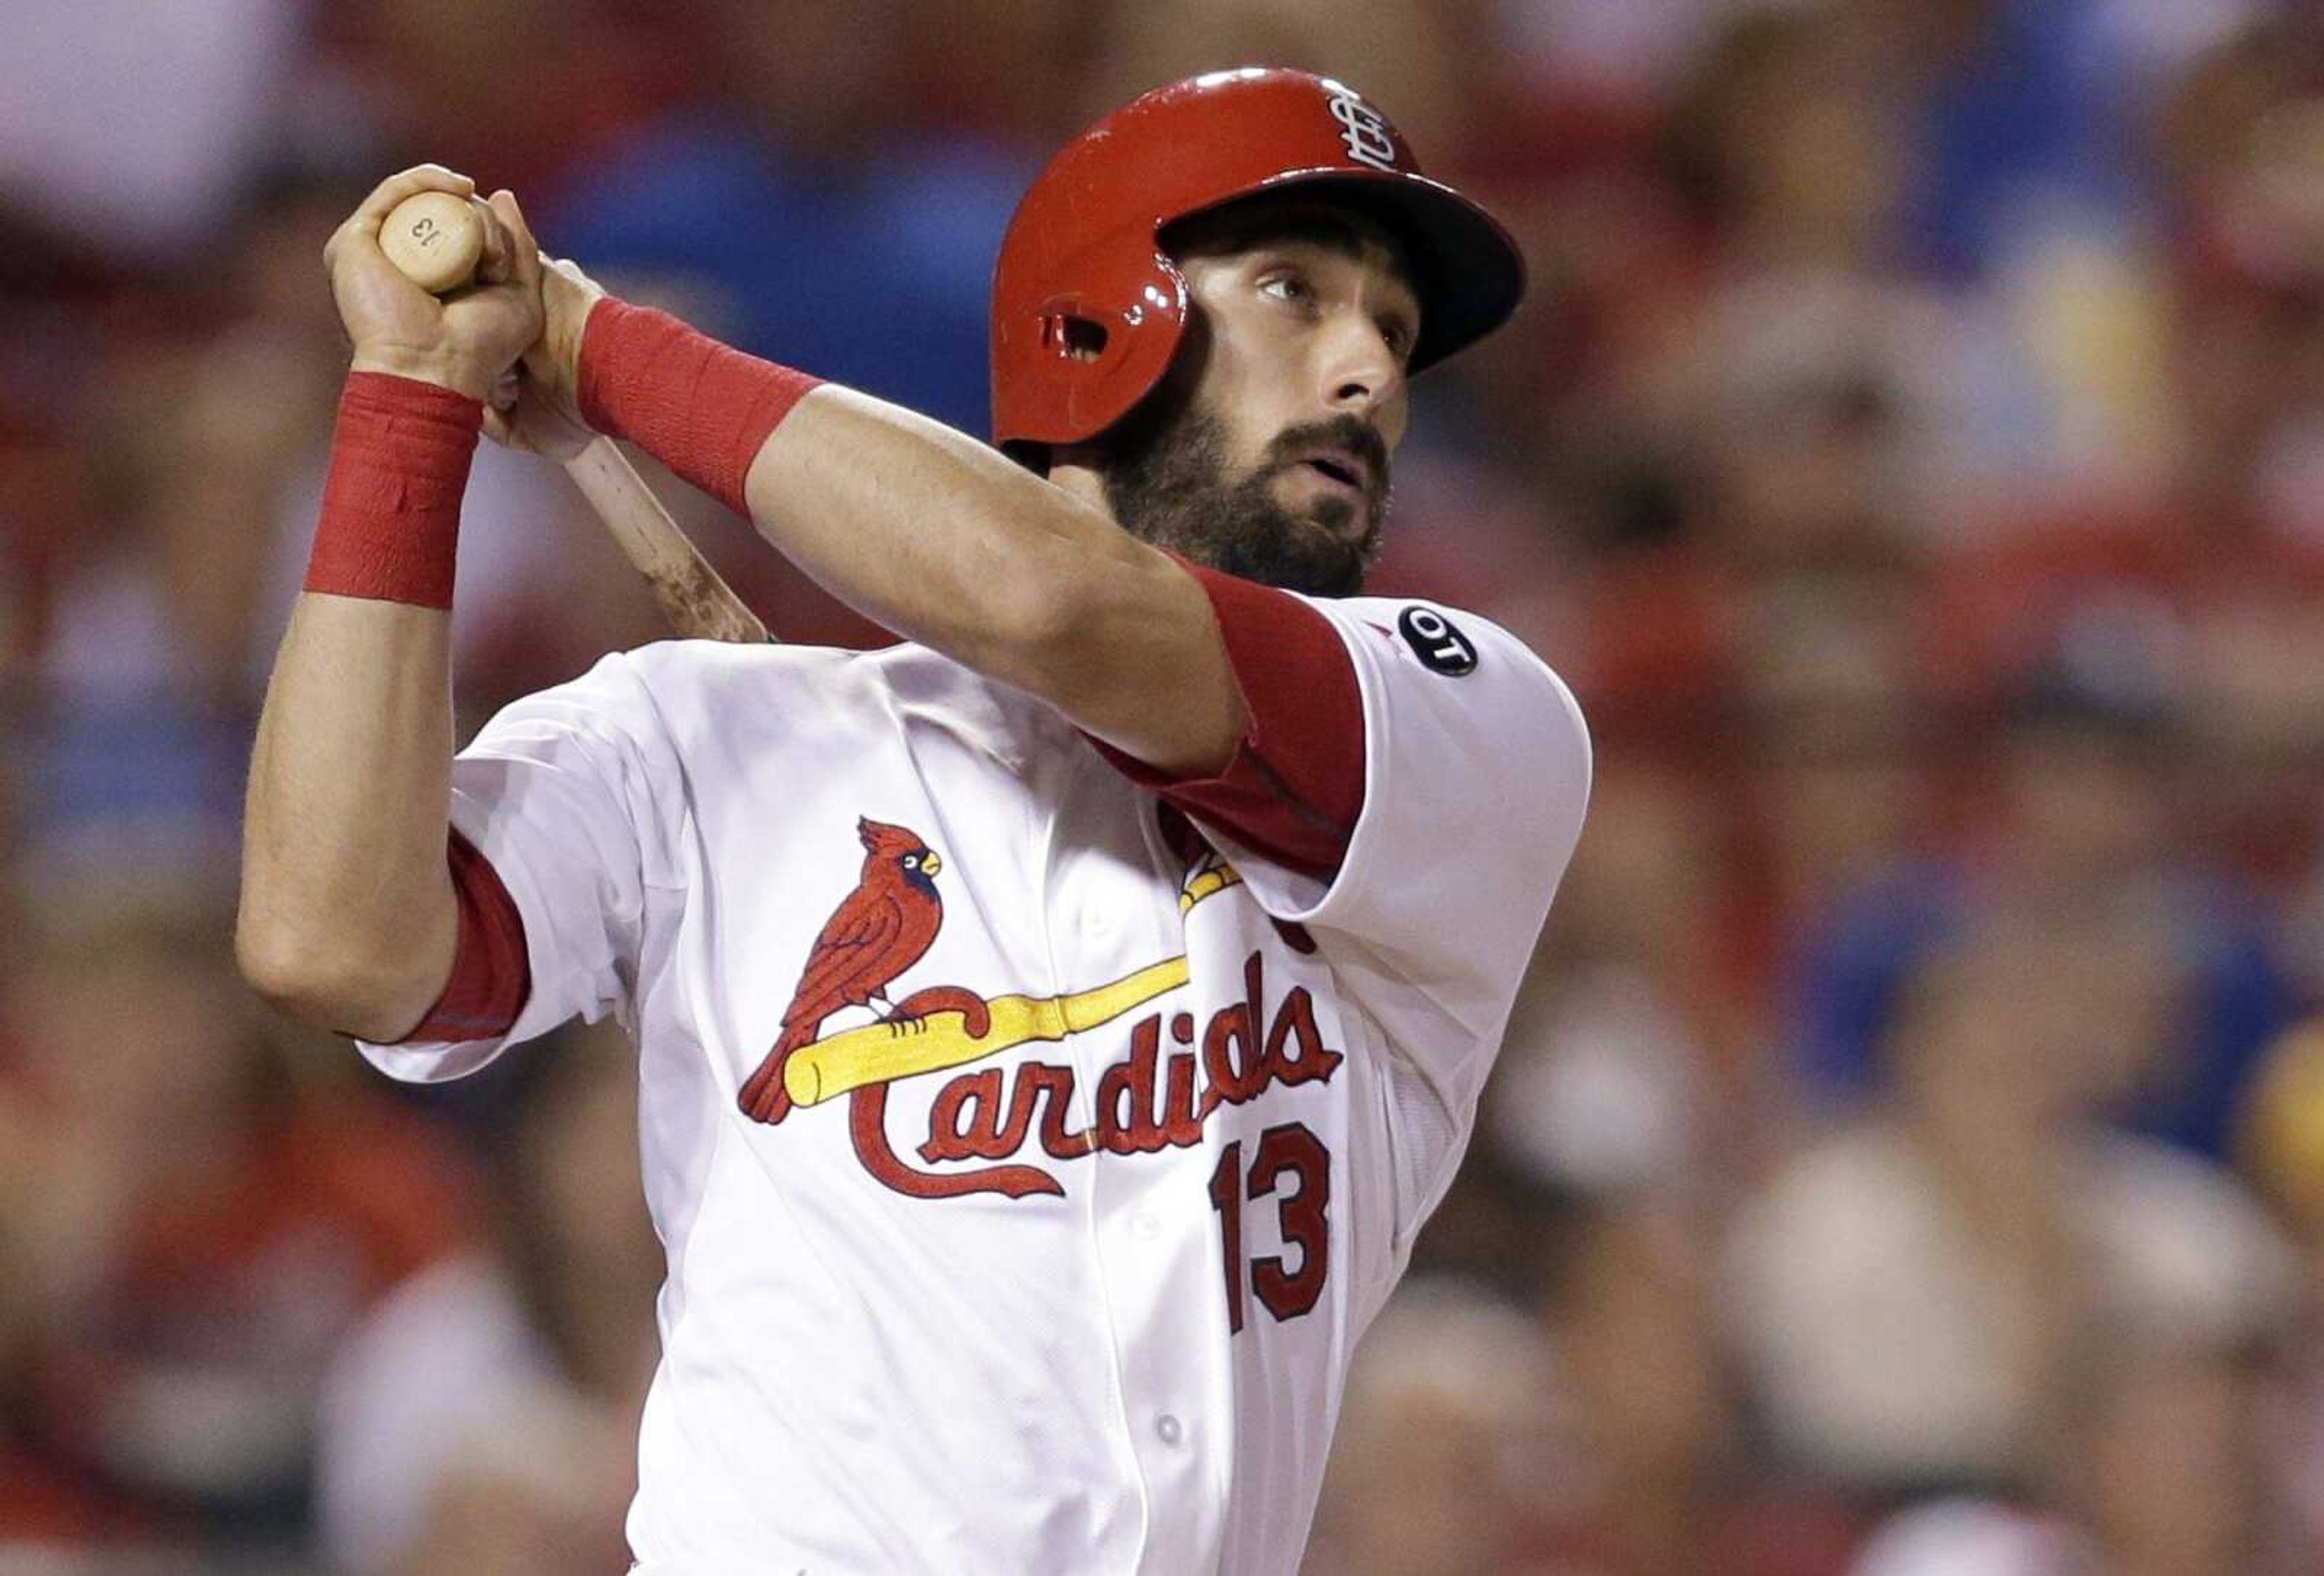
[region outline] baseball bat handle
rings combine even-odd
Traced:
[[[612,438],[599,436],[565,463],[565,468],[633,566],[645,577],[669,623],[681,636],[747,643],[766,643],[774,637],[689,540]]]

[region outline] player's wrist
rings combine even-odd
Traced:
[[[490,367],[477,358],[445,348],[428,349],[382,342],[357,343],[350,365],[350,373],[378,373],[429,384],[481,402],[486,399],[499,377],[501,369]]]
[[[576,268],[552,262],[543,271],[543,296],[546,311],[538,364],[546,373],[549,390],[556,403],[579,419],[583,413],[580,389],[582,351],[591,322],[598,317],[601,305],[622,306]]]
[[[323,500],[304,590],[448,611],[451,604],[460,503],[483,422],[483,400],[431,380],[359,364],[351,371],[343,392]]]
[[[822,380],[726,346],[669,314],[603,296],[588,315],[576,359],[577,407],[585,422],[595,431],[634,442],[678,475],[747,517],[744,482],[761,446],[786,416]]]

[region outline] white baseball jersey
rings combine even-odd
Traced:
[[[1351,1354],[1456,1167],[1520,977],[1580,829],[1591,768],[1586,732],[1565,687],[1517,641],[1479,619],[1383,598],[1314,601],[1353,660],[1366,737],[1362,812],[1330,881],[1273,863],[1206,825],[1207,848],[1174,838],[1159,804],[1048,707],[916,645],[872,653],[683,641],[606,658],[583,678],[507,707],[456,763],[452,822],[492,862],[523,917],[533,986],[521,1018],[501,1039],[364,1048],[399,1079],[449,1079],[573,1017],[618,1013],[640,1046],[644,1185],[669,1262],[657,1312],[663,1354],[643,1415],[632,1548],[650,1573],[1292,1573],[1299,1564]],[[779,1120],[753,1120],[738,1101],[780,1083]]]

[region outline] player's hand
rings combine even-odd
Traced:
[[[571,420],[579,423],[578,366],[584,333],[590,312],[607,292],[570,261],[542,256],[540,286],[545,318],[540,339],[526,352],[523,365],[527,386]]]
[[[486,242],[474,282],[438,300],[411,282],[383,255],[377,238],[387,215],[402,199],[427,189],[474,197],[474,181],[438,165],[420,165],[384,180],[333,235],[324,252],[337,308],[355,346],[354,367],[422,379],[484,400],[541,331],[543,317],[539,253],[512,194],[497,191],[483,207]]]

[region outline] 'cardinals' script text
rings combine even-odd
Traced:
[[[991,1066],[954,1075],[941,1087],[929,1107],[928,1136],[915,1150],[927,1165],[981,1161],[973,1169],[940,1171],[916,1166],[894,1152],[885,1130],[888,1083],[871,1084],[851,1092],[851,1125],[857,1157],[873,1177],[898,1192],[922,1198],[992,1192],[1012,1197],[1064,1194],[1063,1184],[1043,1165],[1010,1161],[1033,1141],[1051,1161],[1071,1161],[1102,1150],[1124,1155],[1199,1146],[1205,1120],[1218,1109],[1253,1101],[1271,1087],[1328,1080],[1345,1057],[1323,1043],[1310,991],[1300,986],[1286,991],[1268,1019],[1263,1008],[1264,961],[1255,951],[1244,964],[1245,998],[1214,1012],[1198,1034],[1192,1013],[1150,1014],[1131,1025],[1128,1055],[1103,1069],[1096,1086],[1093,1125],[1072,1127],[1075,1074],[1071,1065],[1027,1058],[1007,1070]],[[1166,1029],[1174,1048],[1161,1049]]]

